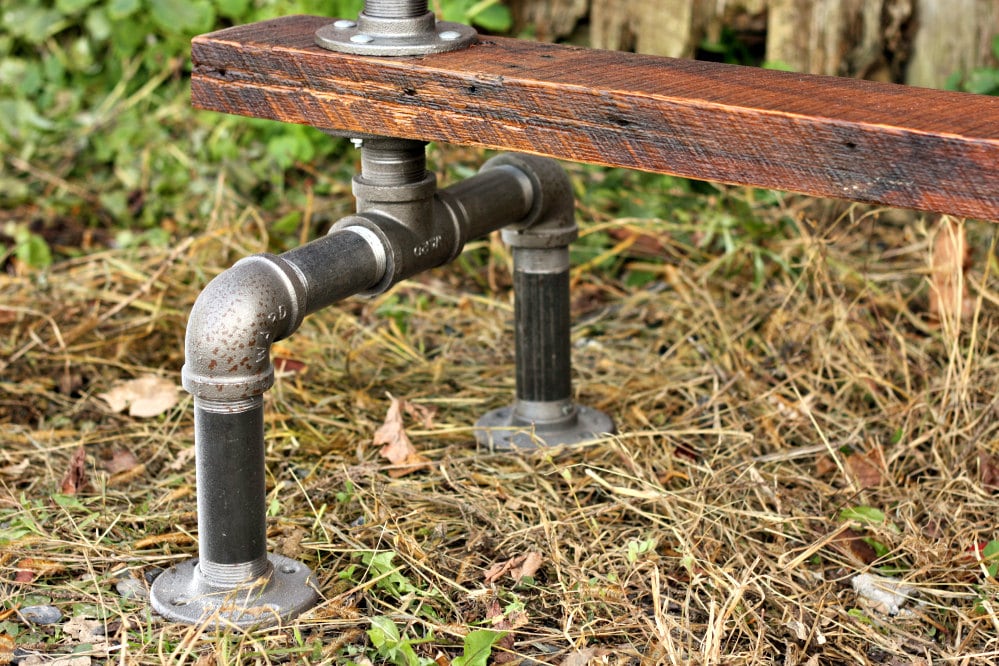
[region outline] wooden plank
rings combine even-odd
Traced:
[[[313,32],[329,18],[296,16],[222,30],[193,40],[192,98],[196,107],[341,131],[358,132],[534,153],[567,160],[647,170],[688,177],[926,210],[999,221],[999,98],[665,58],[492,38],[463,51],[417,58],[378,58],[337,54],[312,45]]]

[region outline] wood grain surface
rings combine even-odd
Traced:
[[[313,46],[313,33],[330,18],[291,16],[202,35],[193,41],[192,98],[198,108],[314,126],[321,129],[368,133],[540,154],[566,160],[623,167],[999,221],[999,98],[690,61],[489,37],[464,51],[414,58],[380,58],[338,54]]]

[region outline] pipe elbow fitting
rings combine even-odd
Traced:
[[[306,286],[304,278],[292,264],[275,255],[261,254],[242,259],[212,280],[198,297],[192,309],[187,328],[185,344],[185,363],[182,369],[182,382],[185,389],[197,398],[225,402],[237,401],[263,394],[274,382],[274,371],[270,359],[270,347],[273,342],[288,336],[298,328],[306,313]]]
[[[565,247],[578,237],[578,228],[575,222],[575,199],[568,174],[556,160],[538,156],[508,153],[493,157],[484,164],[481,171],[499,168],[513,168],[523,173],[531,183],[532,189],[531,208],[522,219],[502,229],[503,241],[513,247],[540,248]]]

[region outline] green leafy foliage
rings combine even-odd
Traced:
[[[451,0],[442,4],[442,16],[443,20],[469,24],[493,33],[503,33],[509,31],[513,24],[512,16],[508,7],[499,0]]]
[[[14,256],[22,263],[32,268],[39,269],[47,268],[52,262],[52,253],[45,240],[37,234],[30,231],[24,226],[19,225],[13,230],[14,246]]]
[[[989,576],[995,579],[999,571],[999,540],[992,540],[982,549],[982,557],[985,562]]]
[[[344,0],[340,2],[251,0],[23,0],[0,8],[0,148],[8,158],[0,167],[0,182],[20,182],[20,187],[0,187],[0,206],[7,208],[39,202],[50,215],[70,211],[89,222],[151,227],[168,218],[180,221],[205,214],[207,203],[199,205],[219,164],[242,161],[245,168],[233,170],[232,186],[248,193],[278,194],[294,164],[336,153],[341,143],[311,129],[273,123],[253,123],[216,114],[198,114],[189,108],[188,82],[190,39],[196,34],[281,13],[305,12],[356,11],[361,1]],[[36,243],[31,248],[33,264],[45,260]],[[74,183],[77,187],[49,189],[52,181]],[[45,179],[29,177],[44,172]]]
[[[339,157],[348,144],[308,127],[193,111],[189,97],[190,39],[199,33],[295,13],[348,17],[358,15],[364,0],[22,0],[0,4],[0,195],[0,208],[32,207],[32,214],[43,219],[71,215],[85,225],[155,228],[170,220],[169,228],[181,233],[210,212],[219,168],[224,168],[228,188],[267,208],[294,205],[293,197],[309,174],[304,167]],[[443,13],[493,31],[510,26],[509,9],[497,0],[447,0],[439,4]],[[11,253],[34,268],[52,261],[40,237],[19,238]]]
[[[956,72],[949,77],[945,85],[947,89],[978,94],[991,95],[999,95],[999,67],[981,67],[968,72]],[[992,51],[995,58],[999,61],[999,34],[992,39]]]
[[[479,629],[471,632],[464,637],[463,648],[463,654],[451,661],[452,666],[487,666],[489,658],[492,653],[492,648],[505,636],[507,632],[484,629]]]
[[[655,551],[657,543],[656,539],[652,538],[644,540],[632,540],[627,543],[627,558],[630,563],[634,564],[642,557]]]
[[[865,526],[885,527],[891,532],[895,534],[901,533],[898,527],[888,519],[883,511],[874,507],[862,505],[848,507],[841,510],[839,516],[840,521],[853,521]]]
[[[432,659],[422,658],[417,655],[413,647],[414,640],[403,637],[397,626],[390,618],[383,616],[370,618],[371,627],[367,633],[371,643],[380,658],[392,664],[399,666],[429,666],[435,663]]]

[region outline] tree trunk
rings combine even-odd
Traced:
[[[751,16],[766,24],[766,61],[806,73],[859,77],[941,88],[951,74],[979,67],[999,65],[991,51],[992,38],[999,33],[999,2],[995,0],[558,0],[509,0],[519,26],[533,25],[539,38],[553,40],[570,35],[588,15],[591,47],[631,51],[676,57],[693,57],[704,39],[717,42],[724,26],[732,28]]]
[[[554,41],[572,34],[578,24],[589,12],[589,0],[554,0],[543,2],[535,0],[509,0],[509,4],[515,20],[515,27],[518,32],[532,27],[537,38],[542,41]]]
[[[975,68],[990,64],[996,66],[996,60],[991,51],[992,38],[999,33],[999,4],[994,0],[916,0],[919,28],[913,44],[913,56],[909,64],[906,81],[912,85],[931,87],[941,87],[950,75],[956,72],[967,72]]]
[[[634,0],[630,2],[619,0],[591,0],[591,42],[594,47],[618,50],[633,50],[644,53],[674,57],[691,57],[707,35],[717,35],[722,23],[731,22],[736,15],[757,15],[765,11],[767,0],[718,0],[714,2],[697,2],[693,0]]]
[[[882,41],[881,18],[885,0],[769,0],[766,58],[768,62],[802,72],[846,76],[869,73],[877,67],[882,58]]]

